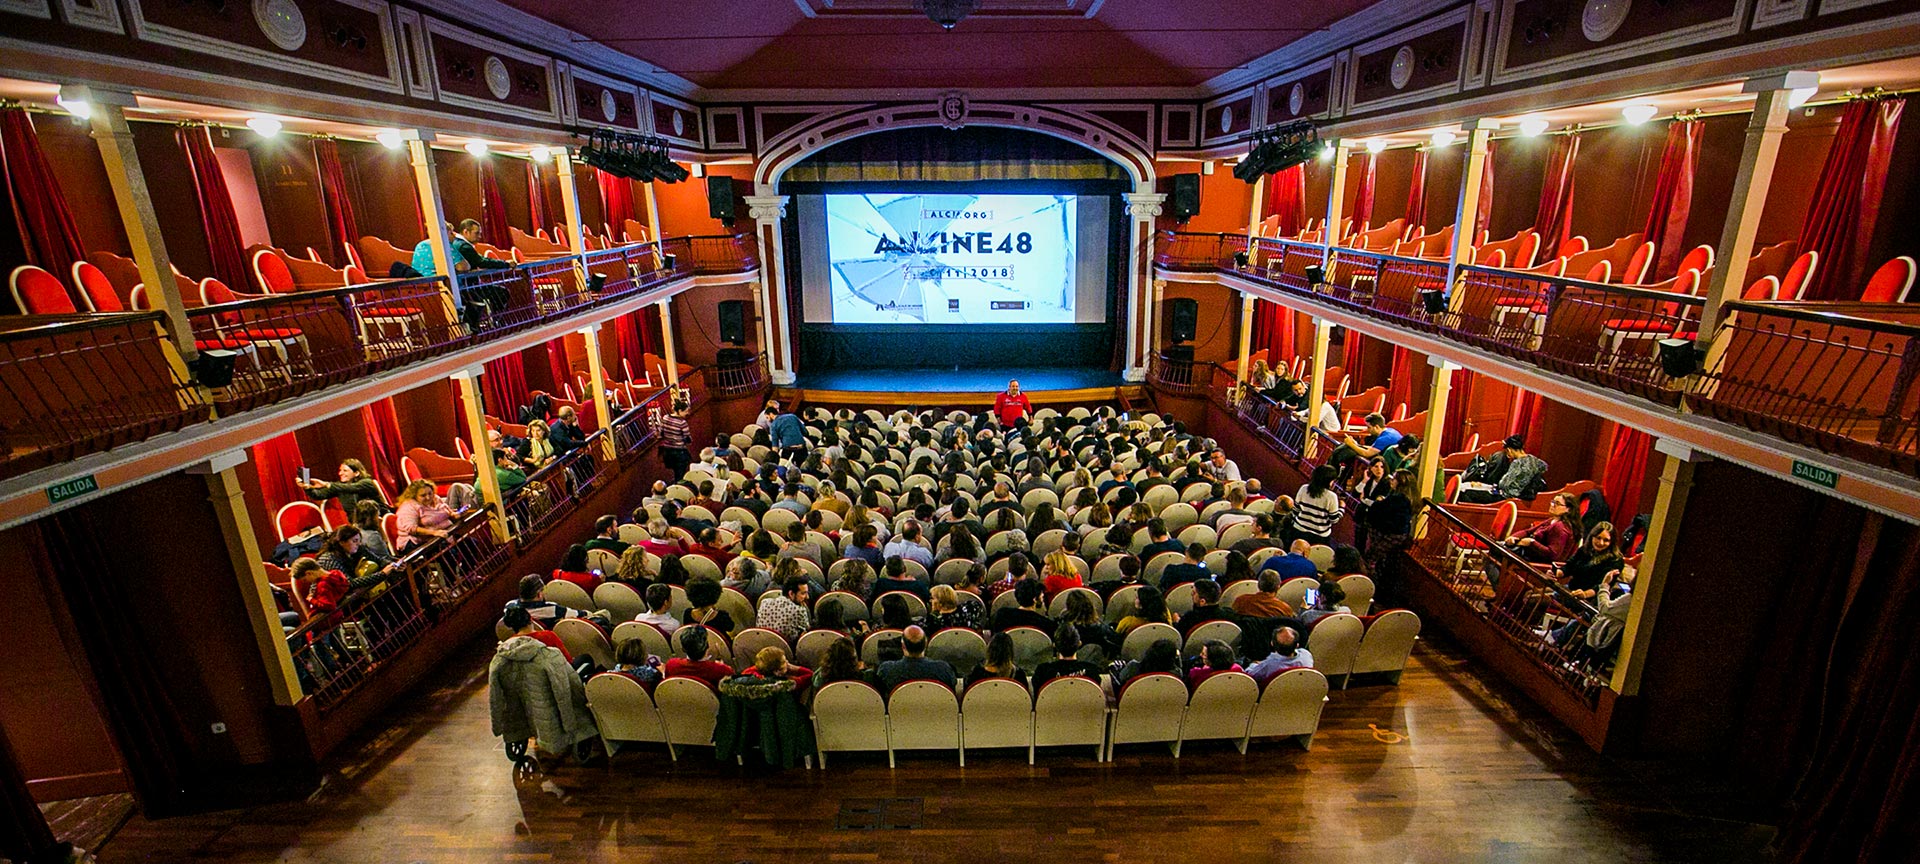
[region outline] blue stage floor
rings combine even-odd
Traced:
[[[1120,386],[1123,382],[1119,374],[1106,368],[1024,368],[1010,367],[993,369],[858,369],[804,372],[798,376],[794,386],[801,389],[862,392],[928,392],[941,393],[998,391],[1004,389],[1009,379],[1018,380],[1025,391],[1065,390]]]

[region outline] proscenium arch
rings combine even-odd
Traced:
[[[779,182],[789,169],[817,152],[847,140],[896,129],[947,126],[932,102],[886,106],[866,106],[825,112],[777,135],[763,146],[754,177],[757,196],[776,196]],[[1091,150],[1121,166],[1132,180],[1136,192],[1153,193],[1156,180],[1151,154],[1128,133],[1099,118],[1043,107],[1001,103],[975,103],[970,106],[963,125],[1017,129],[1045,134]]]

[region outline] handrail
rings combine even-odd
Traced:
[[[728,398],[749,394],[765,389],[769,381],[766,364],[766,354],[762,352],[753,356],[743,363],[722,365],[716,364],[712,371],[713,380],[709,386],[710,394],[715,397]]]
[[[1815,301],[1753,301],[1737,300],[1728,302],[1724,308],[1731,314],[1747,311],[1765,315],[1791,318],[1804,321],[1859,328],[1920,338],[1920,323],[1875,318],[1869,315],[1848,313],[1895,312],[1920,313],[1920,306],[1863,302]]]
[[[0,316],[0,340],[45,337],[86,332],[103,325],[116,324],[130,324],[143,322],[164,323],[166,317],[158,311],[128,311],[126,312],[17,315]]]

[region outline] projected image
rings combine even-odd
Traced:
[[[825,195],[833,320],[841,324],[961,324],[1072,323],[1075,319],[1076,212],[1073,195],[936,195],[879,193]]]

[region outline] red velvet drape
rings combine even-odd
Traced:
[[[1415,150],[1413,164],[1410,171],[1410,183],[1405,212],[1408,225],[1412,227],[1415,234],[1424,233],[1426,209],[1425,178],[1428,156],[1427,148],[1422,147]]]
[[[406,485],[406,478],[401,472],[400,462],[407,449],[400,432],[396,409],[390,396],[361,407],[361,414],[372,462],[368,468],[389,490],[403,490]]]
[[[297,439],[292,431],[264,441],[251,448],[251,458],[257,470],[264,500],[270,513],[277,513],[281,507],[292,502],[306,499],[304,492],[296,485],[299,469],[306,465]],[[333,479],[322,475],[319,479],[328,480]]]
[[[1602,493],[1611,510],[1615,525],[1626,525],[1639,510],[1642,489],[1653,442],[1651,435],[1623,424],[1616,426],[1611,442],[1602,485]]]
[[[574,380],[564,338],[549,340],[546,345],[549,364],[549,370],[553,383],[552,395],[563,398],[566,392],[566,385]]]
[[[265,290],[255,284],[246,260],[235,208],[213,149],[209,127],[202,125],[183,125],[176,130],[176,138],[184,153],[194,180],[203,228],[207,240],[213,276],[235,290],[250,291]]]
[[[605,223],[612,230],[618,231],[626,220],[634,218],[634,205],[631,181],[595,169],[603,206],[602,212]]]
[[[1304,165],[1296,165],[1271,175],[1267,178],[1265,216],[1279,216],[1277,227],[1278,236],[1291,237],[1298,234],[1305,220],[1305,188]]]
[[[530,389],[526,380],[524,366],[519,351],[485,362],[481,384],[481,389],[487,408],[485,413],[508,422],[517,422],[519,407],[530,402]]]
[[[1683,255],[1684,234],[1690,211],[1695,172],[1700,154],[1702,124],[1695,120],[1681,120],[1669,124],[1649,213],[1643,231],[1645,239],[1655,243],[1656,257],[1650,279],[1656,281],[1673,276]],[[1608,496],[1609,504],[1614,504],[1613,498]]]
[[[1402,346],[1395,345],[1392,350],[1391,368],[1385,407],[1390,421],[1400,405],[1412,401],[1413,376],[1412,357],[1410,350]],[[1420,406],[1409,405],[1409,414],[1417,414],[1420,410]]]
[[[0,175],[4,175],[4,186],[9,197],[28,262],[51,272],[66,285],[74,262],[83,259],[85,254],[77,227],[56,176],[52,173],[27,111],[21,106],[0,110]],[[76,300],[76,308],[86,308]]]
[[[1509,424],[1509,434],[1520,434],[1524,436],[1527,444],[1531,446],[1538,446],[1542,437],[1546,401],[1539,394],[1521,389],[1517,389]]]
[[[329,230],[336,245],[329,251],[329,258],[344,264],[345,247],[355,245],[360,235],[343,168],[334,139],[315,137],[312,142]],[[382,273],[368,276],[386,276]]]
[[[481,198],[481,214],[480,219],[483,237],[488,244],[504,249],[511,248],[511,235],[506,210],[498,182],[493,156],[476,157]]]
[[[644,332],[643,313],[637,311],[614,319],[617,354],[621,362],[620,368],[608,372],[613,379],[624,379],[624,368],[641,369],[646,351]],[[649,305],[647,309],[656,308]]]
[[[450,389],[450,402],[453,407],[455,422],[455,433],[460,440],[469,440],[469,427],[461,390],[460,382],[449,378],[448,382]],[[509,417],[505,419],[514,420],[518,417]],[[482,401],[485,397],[483,392]],[[485,414],[483,405],[483,415]]]
[[[554,223],[550,216],[541,164],[529,159],[526,164],[526,169],[529,191],[529,203],[530,223],[536,234],[539,230],[551,227]],[[553,238],[555,242],[563,242],[558,238]]]
[[[1571,220],[1575,191],[1575,168],[1581,136],[1576,132],[1557,137],[1554,141],[1543,177],[1534,229],[1541,235],[1540,249],[1558,249],[1560,242],[1571,235]]]
[[[1487,152],[1483,162],[1482,174],[1473,229],[1473,236],[1469,238],[1469,242],[1477,241],[1481,232],[1488,231],[1490,223],[1493,197],[1495,189],[1495,159],[1498,148],[1491,139],[1487,144]]]
[[[1462,451],[1465,442],[1477,373],[1458,368],[1453,373],[1446,409],[1447,413],[1441,442],[1442,456]]]
[[[1293,313],[1280,305],[1264,300],[1256,300],[1253,325],[1254,329],[1250,341],[1250,352],[1256,352],[1263,349],[1267,351],[1268,365],[1277,372],[1282,365],[1291,360],[1295,353],[1294,342]]]
[[[1342,340],[1343,350],[1341,365],[1350,383],[1349,392],[1358,392],[1367,388],[1361,376],[1361,366],[1363,359],[1363,348],[1366,336],[1352,329],[1345,329]]]
[[[1369,152],[1366,156],[1364,166],[1361,170],[1350,217],[1355,232],[1365,230],[1372,219],[1377,162],[1377,154]]]
[[[1864,275],[1871,262],[1864,260],[1872,238],[1905,99],[1893,98],[1856,100],[1847,106],[1817,182],[1812,202],[1803,224],[1797,249],[1818,251],[1820,258],[1803,295],[1806,300],[1858,300],[1864,289]]]

